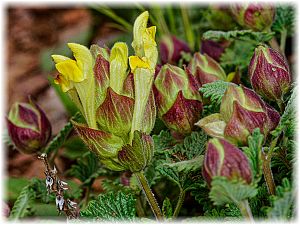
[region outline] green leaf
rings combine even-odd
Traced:
[[[16,201],[17,202],[15,202],[10,214],[9,219],[19,219],[27,216],[31,214],[31,211],[30,211],[33,206],[33,202],[35,198],[35,193],[32,189],[30,185],[26,185],[22,190]]]
[[[276,11],[275,20],[272,25],[272,30],[280,33],[284,31],[285,32],[286,32],[286,30],[289,35],[293,34],[294,30],[295,18],[295,9],[293,6],[289,5],[283,5],[276,7]]]
[[[211,104],[215,104],[220,105],[221,103],[222,98],[228,86],[232,84],[233,83],[222,81],[223,80],[219,80],[211,83],[208,83],[204,85],[200,88],[200,92],[202,93],[205,98],[209,98],[212,102]]]
[[[282,186],[278,186],[276,189],[276,196],[272,196],[271,199],[271,204],[272,206],[267,209],[267,214],[269,219],[276,220],[285,220],[290,219],[295,216],[293,210],[294,206],[294,202],[296,198],[295,193],[288,179],[284,178],[282,182]]]
[[[136,213],[135,204],[136,200],[134,198],[132,194],[126,194],[122,192],[115,193],[112,192],[108,193],[99,195],[96,200],[89,202],[88,206],[85,210],[80,212],[80,216],[84,218],[88,218],[98,220],[116,221],[125,220],[130,220],[132,221],[135,217]]]
[[[171,203],[169,198],[167,196],[163,202],[162,211],[164,217],[168,219],[172,218],[173,214],[172,204]]]
[[[77,178],[82,182],[82,185],[91,185],[94,179],[98,177],[99,175],[104,173],[105,175],[105,171],[104,169],[100,167],[98,158],[95,154],[91,152],[86,152],[82,157],[77,160],[77,164],[73,164],[68,172],[68,174]]]
[[[230,66],[234,68],[231,69],[235,69],[237,67],[241,69],[246,69],[248,66],[253,55],[256,46],[257,45],[250,42],[235,40],[229,47],[225,49],[225,51],[222,55],[221,54],[220,63],[222,67],[226,67]]]
[[[107,179],[103,180],[101,184],[103,189],[104,189],[105,192],[113,192],[118,193],[116,192],[120,191],[127,194],[133,193],[132,189],[119,183],[119,182]]]
[[[211,190],[209,195],[210,199],[214,202],[215,205],[222,205],[228,203],[233,203],[237,205],[237,204],[243,200],[254,197],[257,193],[257,192],[256,188],[250,185],[244,184],[240,182],[234,181],[229,181],[227,178],[223,177],[214,177],[211,184]]]
[[[44,152],[47,154],[58,149],[63,145],[73,128],[73,126],[71,122],[68,122],[56,136],[52,140],[48,145],[45,150]],[[78,112],[70,119],[75,120],[76,120],[81,117],[80,113]]]
[[[203,39],[218,40],[240,40],[259,43],[262,42],[266,42],[272,39],[275,34],[275,32],[255,32],[251,30],[234,30],[232,31],[226,31],[228,32],[220,31],[208,31],[203,34]]]
[[[251,136],[248,137],[248,147],[244,147],[242,148],[247,157],[248,158],[252,173],[252,183],[256,184],[260,181],[262,174],[262,159],[261,155],[262,147],[264,139],[264,135],[261,134],[259,128],[255,128]]]

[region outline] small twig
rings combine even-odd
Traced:
[[[186,192],[184,190],[180,189],[180,192],[176,207],[173,214],[173,219],[177,217],[183,204],[185,198],[185,194]]]

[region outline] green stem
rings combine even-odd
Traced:
[[[173,219],[177,217],[183,204],[185,197],[185,193],[186,193],[185,191],[181,189],[180,192],[180,193],[176,207],[173,214]]]
[[[140,194],[139,196],[138,194],[136,203],[137,213],[140,218],[141,218],[146,216],[145,212],[141,198]]]
[[[139,171],[141,172],[136,172],[134,173],[138,180],[146,196],[148,202],[153,212],[153,213],[158,221],[163,221],[163,217],[162,213],[154,196],[154,195],[151,190],[148,183],[146,178],[143,172],[144,171]]]
[[[181,6],[181,11],[183,23],[185,31],[186,38],[192,51],[194,50],[194,46],[195,42],[194,40],[194,36],[189,19],[188,10],[185,8],[187,7]]]
[[[285,49],[287,34],[287,30],[285,29],[283,29],[281,33],[280,44],[280,49],[283,54],[285,54]]]
[[[270,46],[274,49],[278,51],[282,51],[280,49],[280,47],[275,37],[273,37],[269,42]]]
[[[170,33],[170,32],[167,25],[165,20],[164,17],[163,12],[159,5],[155,5],[153,8],[153,10],[157,19],[158,19],[159,23],[158,22],[160,31],[162,34],[166,34],[169,35]]]
[[[87,186],[85,194],[84,204],[84,208],[88,205],[90,193],[91,187],[89,186]]]
[[[255,222],[254,221],[251,210],[249,204],[248,200],[246,199],[242,201],[237,204],[240,210],[240,211],[244,218],[251,222]]]

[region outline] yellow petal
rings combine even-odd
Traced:
[[[69,60],[70,58],[60,55],[51,55],[52,58],[55,63],[59,63],[65,61],[65,60]]]
[[[132,73],[133,71],[133,74],[136,68],[140,68],[149,69],[150,67],[149,63],[147,62],[145,58],[141,58],[137,56],[130,56],[129,58],[129,62]]]
[[[67,92],[69,90],[73,88],[72,82],[71,84],[68,80],[64,79],[65,78],[61,75],[59,75],[55,78],[54,83],[60,85],[63,92]]]
[[[69,59],[56,64],[56,68],[59,72],[64,78],[64,79],[68,81],[79,82],[83,81],[84,79],[82,71],[78,68],[76,61]]]
[[[143,38],[143,34],[145,31],[147,26],[147,22],[149,17],[149,15],[148,11],[144,11],[140,16],[139,15],[135,21],[133,31],[133,38],[132,47],[134,48],[135,52],[136,55],[142,57],[144,56],[144,52],[143,45],[144,45]]]
[[[91,75],[90,74],[89,72],[91,68],[93,68],[94,61],[91,53],[89,49],[86,47],[82,45],[74,43],[68,43],[68,47],[72,50],[74,56],[77,62],[77,64],[80,70],[83,72],[84,77],[85,79],[87,75]]]

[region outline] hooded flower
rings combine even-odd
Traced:
[[[247,145],[247,139],[256,127],[260,128],[261,133],[267,136],[269,132],[276,128],[280,119],[279,113],[264,102],[261,99],[254,91],[243,86],[239,86],[232,84],[227,89],[222,99],[220,109],[220,113],[210,115],[202,119],[196,124],[206,131],[206,133],[213,137],[224,138],[235,144],[242,145]]]
[[[116,42],[110,51],[95,45],[92,46],[88,55],[92,56],[89,63],[93,67],[89,70],[91,73],[90,87],[86,86],[85,92],[93,93],[94,99],[94,108],[86,108],[87,114],[93,115],[96,126],[91,126],[87,120],[87,124],[80,124],[73,121],[76,130],[79,135],[92,151],[96,153],[102,163],[106,165],[110,169],[119,171],[128,169],[132,172],[136,172],[142,170],[150,161],[152,157],[153,145],[152,139],[149,135],[154,125],[156,114],[155,104],[152,86],[157,58],[157,52],[155,40],[155,27],[151,27],[147,28],[148,12],[143,12],[136,20],[134,26],[134,39],[132,45],[135,51],[135,55],[128,57],[128,48],[126,44],[121,42]],[[80,96],[81,87],[77,87],[84,84],[70,80],[71,84],[73,84],[76,92]],[[88,88],[93,88],[93,84],[95,89],[91,90]],[[85,98],[91,97],[86,94]]]

